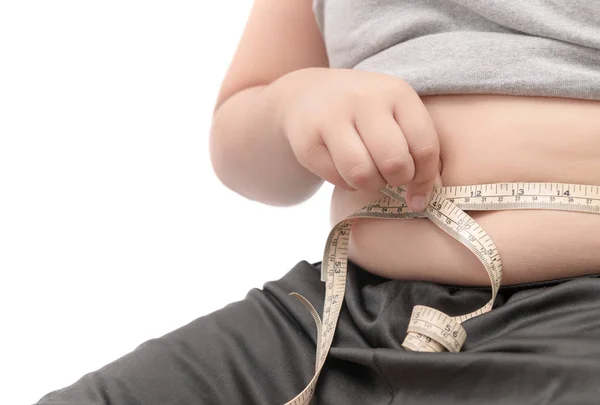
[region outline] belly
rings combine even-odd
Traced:
[[[436,126],[441,143],[442,179],[444,186],[505,182],[556,182],[600,185],[600,102],[550,98],[478,95],[423,96],[424,102]],[[510,284],[600,273],[600,215],[558,211],[528,210],[513,211],[468,212],[495,241],[503,263],[503,284]],[[392,220],[360,219],[354,225],[350,239],[348,255],[350,259],[368,271],[388,278],[421,280],[460,285],[485,285],[490,282],[481,263],[469,250],[426,219],[406,221]],[[382,195],[377,192],[353,192],[335,188],[331,200],[331,226]]]

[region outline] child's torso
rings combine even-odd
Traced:
[[[442,177],[444,186],[507,182],[553,182],[600,185],[600,102],[551,98],[490,95],[425,96],[423,99],[436,125],[440,139],[443,167]],[[483,227],[496,243],[504,265],[503,284],[558,278],[600,272],[600,215],[582,213],[536,210],[513,211],[470,212],[471,216]],[[354,225],[350,240],[349,257],[367,270],[391,278],[421,279],[453,284],[489,284],[487,274],[476,256],[426,219],[407,221],[361,219]],[[331,215],[332,225],[381,196],[379,193],[351,192],[336,188],[332,196]]]
[[[576,101],[571,99],[600,100],[600,3],[596,0],[563,1],[553,0],[313,0],[313,8],[326,45],[331,67],[360,69],[390,74],[406,80],[422,96],[438,130],[441,144],[443,167],[444,186],[502,182],[558,182],[600,185],[600,101]],[[504,264],[504,284],[600,272],[600,215],[566,212],[528,211],[472,212],[473,216],[496,242]],[[353,227],[349,257],[372,272],[394,278],[409,278],[461,284],[488,284],[487,276],[480,262],[472,253],[427,220],[403,221],[361,220]],[[332,199],[331,213],[333,224],[379,197],[378,193],[353,193],[336,188]],[[435,95],[461,93],[471,95]]]

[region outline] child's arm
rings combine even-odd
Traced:
[[[215,113],[211,138],[211,157],[216,174],[226,186],[251,199],[275,205],[291,205],[309,198],[322,185],[322,179],[345,189],[378,191],[387,184],[407,186],[408,206],[417,211],[424,209],[429,200],[440,169],[440,144],[433,121],[419,96],[409,84],[394,76],[351,69],[329,69],[323,44],[311,10],[312,0],[257,0],[236,55],[224,82]]]
[[[297,160],[283,132],[278,108],[283,87],[272,88],[269,84],[290,72],[308,67],[328,67],[328,62],[324,46],[311,9],[312,0],[256,0],[236,54],[224,80],[216,105],[210,139],[211,160],[216,174],[223,184],[245,197],[273,205],[292,205],[307,199],[319,189],[323,180],[302,166]]]

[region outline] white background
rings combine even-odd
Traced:
[[[237,45],[251,5],[251,0],[209,1],[10,1],[0,2],[0,404],[31,404],[49,391],[69,385],[85,374],[127,353],[146,340],[157,337],[245,296],[248,290],[283,275],[300,260],[319,261],[328,231],[330,186],[326,186],[308,202],[292,208],[275,208],[251,202],[223,187],[212,171],[208,151],[210,120],[218,88]]]

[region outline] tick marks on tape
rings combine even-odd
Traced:
[[[387,186],[381,190],[384,196],[359,210],[339,223],[331,230],[326,243],[321,269],[321,278],[326,284],[323,320],[307,299],[294,292],[290,294],[298,299],[311,312],[317,328],[317,350],[314,376],[303,391],[284,405],[307,405],[313,397],[317,382],[333,339],[345,292],[348,243],[354,221],[360,218],[403,219],[427,218],[474,253],[484,266],[492,286],[492,297],[484,306],[473,312],[459,316],[451,317],[433,308],[419,305],[415,306],[411,315],[406,337],[402,346],[408,350],[426,352],[459,352],[468,335],[460,323],[491,310],[502,280],[502,264],[498,250],[490,236],[465,211],[537,209],[571,211],[600,214],[600,187],[595,185],[537,183],[499,183],[435,188],[429,206],[422,212],[409,212],[406,204],[404,187]]]

